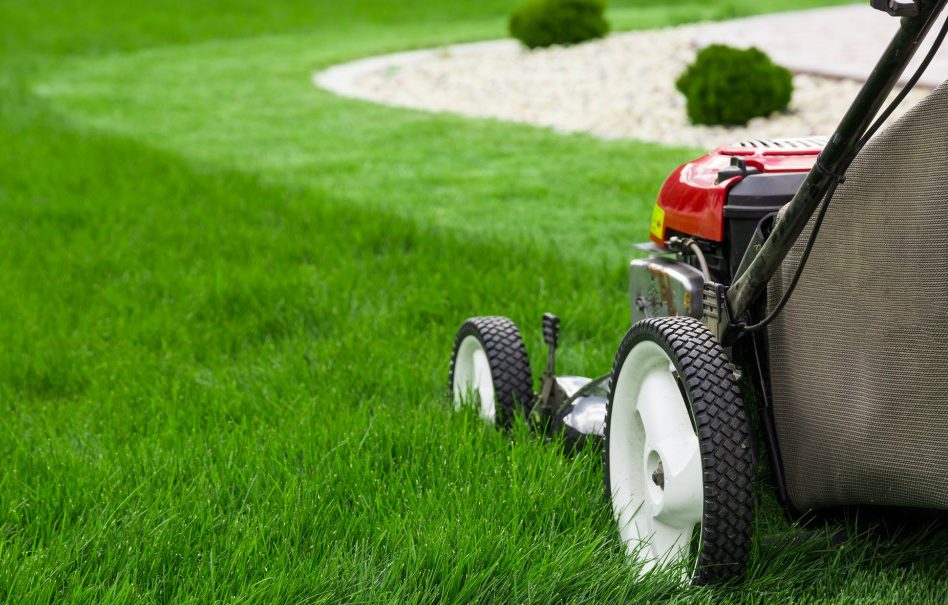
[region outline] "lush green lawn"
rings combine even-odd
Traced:
[[[512,439],[483,426],[472,414],[450,414],[443,394],[451,334],[468,314],[505,313],[521,323],[539,362],[539,315],[549,308],[565,316],[564,370],[593,374],[606,368],[627,325],[624,265],[631,243],[643,237],[655,191],[665,174],[694,151],[553,134],[539,129],[396,110],[336,98],[310,86],[311,72],[333,62],[382,51],[500,35],[512,1],[439,0],[262,3],[249,0],[125,2],[8,0],[0,5],[0,279],[0,452],[0,601],[84,601],[432,602],[725,601],[867,601],[946,600],[944,533],[898,541],[855,539],[834,550],[815,540],[788,549],[760,541],[744,589],[680,591],[667,576],[638,581],[622,555],[602,493],[601,462],[593,452],[570,459],[519,429]],[[763,10],[743,1],[620,3],[613,17],[623,27],[642,27]],[[765,494],[761,534],[788,531]],[[766,9],[824,4],[779,1]]]

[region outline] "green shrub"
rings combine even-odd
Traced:
[[[605,36],[609,30],[609,25],[604,16],[605,4],[604,0],[529,0],[510,17],[509,28],[511,35],[530,48],[575,44]]]
[[[774,63],[765,53],[755,48],[743,50],[722,45],[711,45],[700,51],[695,60],[677,80],[676,87],[687,98],[687,113],[693,123],[709,125],[744,125],[751,119],[787,109],[793,93],[792,75],[790,71]]]

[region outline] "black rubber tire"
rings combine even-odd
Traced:
[[[718,584],[744,576],[752,543],[755,504],[754,477],[754,462],[750,445],[750,425],[738,387],[734,368],[713,333],[700,321],[687,317],[663,317],[643,320],[636,323],[623,339],[613,366],[613,384],[629,353],[636,344],[646,340],[657,343],[675,364],[682,391],[689,406],[701,450],[704,497],[700,544],[691,581],[693,585]],[[607,407],[604,455],[607,498],[611,498],[609,459],[610,418],[615,394],[612,390]]]
[[[469,336],[474,336],[479,340],[488,358],[497,404],[496,409],[495,426],[509,429],[519,408],[525,415],[530,413],[535,400],[532,376],[528,354],[519,329],[509,318],[498,316],[468,318],[461,326],[457,333],[452,350],[448,388],[453,393],[456,357],[462,341]]]

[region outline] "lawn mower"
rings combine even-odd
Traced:
[[[471,402],[485,419],[507,428],[519,413],[542,430],[564,434],[569,442],[595,439],[603,444],[606,493],[623,542],[642,571],[677,565],[693,584],[719,583],[741,577],[747,568],[754,526],[756,464],[765,456],[779,501],[791,516],[830,508],[870,506],[948,509],[948,190],[948,82],[884,130],[879,131],[928,67],[948,31],[943,25],[918,69],[886,103],[948,0],[872,0],[871,6],[901,19],[899,29],[831,137],[747,141],[722,147],[675,170],[661,188],[651,220],[648,257],[630,261],[630,329],[622,340],[610,372],[595,379],[556,375],[559,318],[546,313],[542,321],[548,361],[536,392],[521,332],[505,317],[475,317],[463,322],[454,343],[449,382],[456,408]]]

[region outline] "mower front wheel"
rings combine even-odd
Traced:
[[[450,386],[456,411],[467,403],[476,405],[481,417],[502,428],[510,428],[518,407],[528,414],[534,401],[533,382],[527,351],[519,330],[511,320],[505,317],[475,317],[464,321],[456,336],[451,359]]]
[[[630,553],[641,561],[643,572],[658,566],[679,565],[685,578],[694,584],[720,583],[744,574],[750,551],[754,519],[753,459],[750,448],[749,424],[736,381],[735,370],[712,332],[699,321],[685,316],[645,319],[635,324],[623,340],[614,363],[612,386],[607,409],[604,453],[607,490],[622,539]]]

